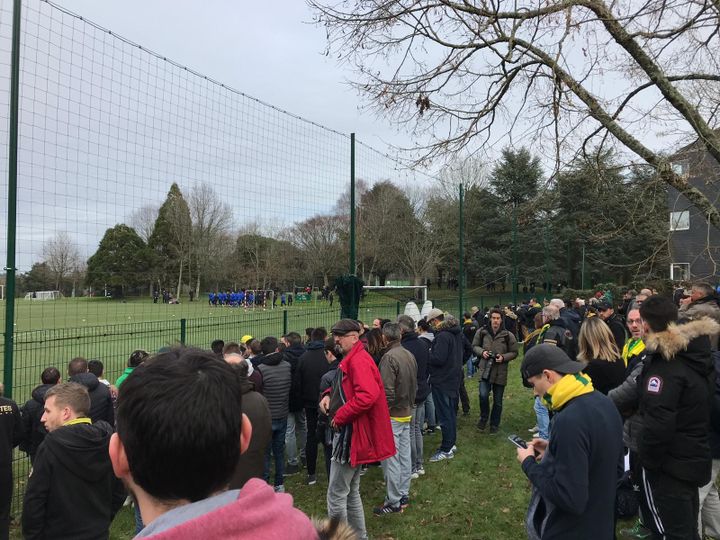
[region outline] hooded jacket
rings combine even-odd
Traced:
[[[264,356],[262,364],[258,365],[256,369],[260,372],[263,378],[263,393],[268,403],[271,414],[273,420],[279,420],[287,417],[289,413],[289,397],[292,380],[291,367],[289,363],[283,360],[283,353],[276,352]]]
[[[105,385],[99,382],[98,378],[92,373],[86,372],[73,375],[68,382],[75,382],[81,384],[87,388],[90,398],[91,404],[89,416],[93,422],[104,421],[114,427],[114,409],[109,388]]]
[[[348,524],[332,524],[329,520],[313,523],[307,516],[293,506],[292,496],[284,493],[275,493],[271,487],[261,480],[251,479],[242,490],[227,491],[212,497],[190,504],[177,507],[156,518],[135,538],[149,538],[155,540],[196,540],[200,538],[236,540],[264,539],[271,540],[316,540],[320,534],[329,540],[351,540],[357,537]]]
[[[415,332],[409,332],[402,335],[401,341],[401,345],[411,353],[415,357],[417,368],[417,390],[415,399],[415,403],[419,405],[425,401],[430,392],[428,364],[429,360],[430,350],[429,342],[425,339],[420,339],[419,335]]]
[[[695,320],[704,317],[708,317],[720,323],[720,301],[715,295],[702,298],[688,304],[681,305],[679,309],[679,318],[682,320]],[[710,336],[711,342],[711,348],[718,351],[720,335],[716,333]]]
[[[12,480],[7,478],[11,475],[12,467],[12,462],[13,448],[22,442],[24,435],[19,408],[15,402],[9,399],[0,396],[0,469],[3,474],[8,474],[0,482],[4,483],[7,479],[11,485]]]
[[[665,331],[649,334],[645,340],[648,352],[638,386],[640,394],[640,411],[643,423],[643,433],[639,443],[639,455],[642,466],[646,469],[660,472],[699,487],[708,483],[711,477],[711,457],[708,436],[711,399],[713,394],[714,372],[711,360],[710,336],[720,331],[720,325],[708,317],[683,324],[670,324]]]
[[[63,426],[49,433],[38,449],[25,492],[22,517],[23,536],[27,539],[82,540],[107,539],[111,521],[121,506],[126,496],[122,483],[114,476],[108,451],[109,441],[113,431],[111,425],[101,421],[94,424],[77,424]]]
[[[536,344],[545,343],[553,344],[561,348],[572,360],[576,360],[577,356],[577,341],[572,331],[568,328],[565,320],[561,318],[549,322],[549,328],[538,335],[538,339]]]
[[[358,341],[341,361],[337,369],[342,372],[342,389],[345,396],[345,403],[337,411],[334,417],[335,423],[340,426],[352,423],[352,435],[350,453],[350,459],[352,466],[381,461],[393,456],[396,452],[384,386],[379,372],[372,358],[364,348],[362,343]]]
[[[611,390],[607,395],[613,402],[624,419],[623,430],[623,442],[627,447],[635,452],[638,452],[638,445],[642,432],[642,418],[638,411],[639,395],[637,388],[637,381],[642,375],[642,371],[647,354],[644,350],[640,355],[631,356],[626,373],[629,373],[622,384]]]
[[[430,382],[433,387],[457,399],[460,382],[463,375],[462,369],[464,346],[464,336],[457,319],[448,317],[439,326],[435,334],[429,360]]]
[[[32,391],[30,400],[28,400],[22,408],[22,419],[24,439],[20,445],[20,449],[28,454],[32,462],[39,446],[42,442],[47,433],[47,431],[41,421],[42,416],[44,412],[45,396],[48,390],[54,386],[54,384],[41,384]]]
[[[318,405],[318,397],[321,390],[320,386],[320,382],[323,376],[329,369],[329,365],[325,356],[324,350],[325,345],[323,341],[312,341],[307,344],[305,352],[300,357],[298,361],[297,373],[299,382],[300,394],[304,408],[316,408]]]

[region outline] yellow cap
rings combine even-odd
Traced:
[[[242,344],[248,344],[246,343],[254,338],[250,335],[244,335],[240,340]]]

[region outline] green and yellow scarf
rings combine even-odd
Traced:
[[[559,381],[549,388],[547,392],[543,397],[543,401],[547,408],[555,411],[559,410],[572,399],[579,396],[593,392],[594,390],[591,379],[589,376],[581,372],[577,374],[566,374]]]
[[[622,355],[626,368],[627,367],[629,358],[638,355],[645,350],[645,345],[642,338],[635,339],[631,338],[625,344],[623,348]]]

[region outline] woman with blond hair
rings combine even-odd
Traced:
[[[595,389],[607,395],[609,391],[618,386],[625,380],[625,366],[611,331],[606,323],[598,317],[592,317],[585,320],[581,327],[579,335],[579,347],[578,360],[586,364],[584,372],[591,377]]]

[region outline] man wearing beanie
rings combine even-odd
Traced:
[[[610,540],[614,539],[616,485],[622,470],[622,420],[611,400],[594,389],[590,378],[581,372],[583,364],[573,361],[559,347],[549,344],[538,344],[528,352],[522,363],[522,375],[534,389],[535,393],[553,413],[549,441],[534,439],[526,449],[517,448],[517,458],[533,487],[526,525],[529,539],[559,539]]]

